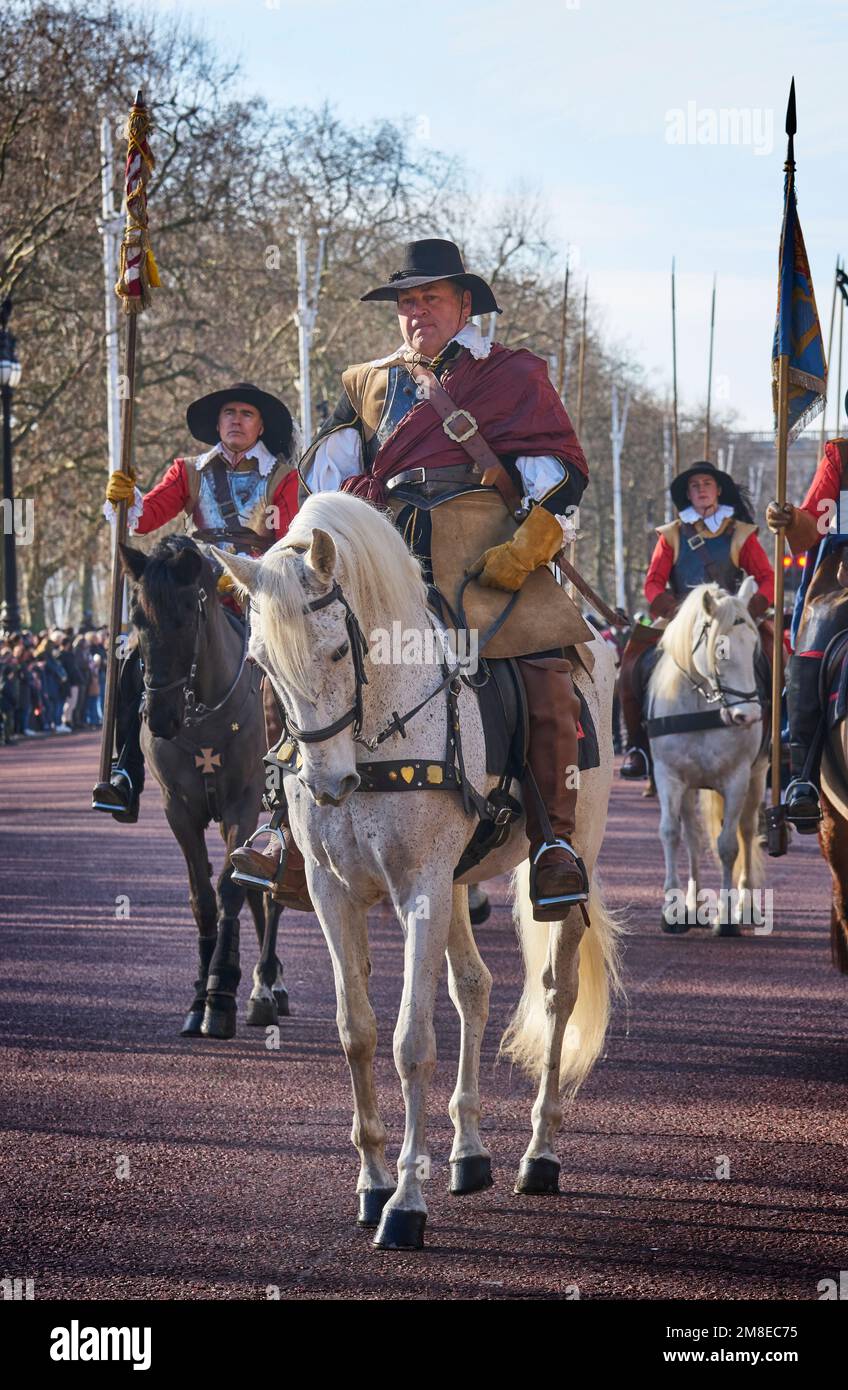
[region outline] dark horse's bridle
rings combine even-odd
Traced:
[[[197,701],[194,687],[196,681],[201,635],[208,616],[208,595],[204,587],[198,586],[197,619],[192,655],[188,673],[166,683],[157,684],[147,678],[142,661],[142,670],[145,701],[148,693],[165,693],[180,686],[183,688],[184,706],[182,722],[186,728],[200,724],[223,708],[233,695],[241,679],[246,664],[250,634],[248,617],[245,613],[243,644],[241,656],[236,675],[222,699],[212,706]]]

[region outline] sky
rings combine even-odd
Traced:
[[[798,127],[795,144],[799,210],[827,346],[836,256],[848,252],[848,98],[848,0],[508,0],[430,0],[422,7],[385,0],[150,0],[166,13],[184,12],[220,48],[243,63],[242,89],[279,106],[332,104],[345,122],[411,118],[419,137],[462,160],[481,206],[504,195],[539,195],[547,211],[549,236],[570,258],[578,280],[588,275],[590,301],[609,339],[639,361],[654,386],[664,390],[671,382],[670,265],[677,258],[678,389],[683,406],[695,407],[706,399],[711,283],[717,277],[714,397],[717,407],[734,410],[742,430],[772,429],[770,374],[786,139],[783,131],[790,78],[796,77]],[[836,347],[827,427],[836,425]],[[433,235],[445,235],[435,208]]]

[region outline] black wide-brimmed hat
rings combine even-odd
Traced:
[[[676,476],[673,480],[669,489],[675,506],[679,512],[691,505],[688,495],[688,484],[694,476],[705,474],[715,479],[720,491],[720,504],[732,506],[738,519],[749,522],[753,521],[750,503],[745,490],[738,485],[729,473],[718,469],[709,460],[696,463]]]
[[[481,277],[466,271],[458,247],[451,241],[431,238],[406,243],[403,267],[390,275],[388,283],[373,289],[361,297],[361,302],[381,300],[397,300],[398,291],[445,279],[454,280],[471,293],[471,314],[502,312],[488,283]]]
[[[238,383],[230,387],[213,392],[193,402],[186,410],[186,421],[192,436],[203,443],[214,444],[219,441],[218,419],[222,407],[227,403],[237,401],[252,405],[261,413],[263,424],[262,441],[273,455],[290,454],[293,427],[291,414],[281,400],[249,383]]]

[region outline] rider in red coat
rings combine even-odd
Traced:
[[[746,574],[754,577],[759,587],[748,604],[753,618],[760,623],[774,602],[774,571],[759,541],[747,497],[730,475],[706,461],[697,463],[677,476],[671,484],[671,495],[679,514],[678,519],[658,528],[658,537],[643,587],[654,626],[635,625],[622,657],[619,690],[629,745],[619,774],[626,779],[637,779],[649,775],[648,746],[643,728],[642,690],[637,665],[645,651],[656,646],[666,625],[692,588],[707,582],[716,582],[733,594]]]
[[[220,547],[259,555],[285,533],[297,509],[298,474],[291,460],[293,428],[292,417],[282,401],[248,383],[239,383],[194,401],[187,411],[187,425],[193,436],[209,448],[198,456],[176,458],[159,483],[144,495],[135,485],[134,477],[116,470],[109,476],[104,513],[112,521],[116,502],[129,503],[129,525],[136,534],[149,534],[184,512],[187,532],[200,544],[213,543]],[[139,799],[144,781],[144,760],[140,745],[140,700],[143,682],[134,650],[123,663],[119,682],[116,730],[119,753],[110,782],[98,784],[92,797],[96,809],[111,812],[115,819],[128,824],[138,819]],[[218,585],[229,606],[241,613],[229,592],[232,582],[221,578]]]

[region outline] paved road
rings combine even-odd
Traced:
[[[336,1035],[330,965],[315,918],[286,913],[280,936],[293,1007],[276,1052],[242,1022],[233,1042],[185,1041],[176,1036],[194,973],[195,946],[180,855],[168,832],[155,787],[145,795],[139,826],[124,829],[86,810],[98,760],[95,738],[85,734],[0,750],[0,814],[3,934],[2,1055],[2,1274],[34,1277],[36,1298],[265,1298],[270,1284],[285,1298],[566,1298],[640,1298],[816,1298],[816,1283],[848,1267],[847,1077],[848,984],[829,967],[826,873],[813,841],[768,867],[776,901],[774,935],[725,941],[699,931],[674,939],[658,933],[660,866],[656,803],[642,800],[639,788],[617,782],[602,865],[609,902],[629,912],[628,1001],[616,1010],[606,1056],[565,1118],[561,1198],[517,1198],[511,1188],[528,1133],[530,1092],[526,1081],[494,1061],[498,1036],[519,991],[519,961],[501,892],[479,942],[496,980],[483,1073],[485,1132],[497,1169],[492,1191],[457,1200],[445,1192],[451,1129],[447,1113],[457,1054],[457,1020],[443,987],[438,1004],[439,1067],[430,1105],[433,1160],[427,1251],[421,1255],[377,1253],[353,1221],[356,1158],[350,1143],[349,1083]],[[400,1093],[391,1058],[391,1033],[400,991],[401,947],[397,926],[384,913],[373,918],[374,995],[381,1028],[377,1080],[394,1154],[401,1134]],[[256,948],[244,924],[246,980]],[[121,894],[129,895],[129,919],[115,914]]]

